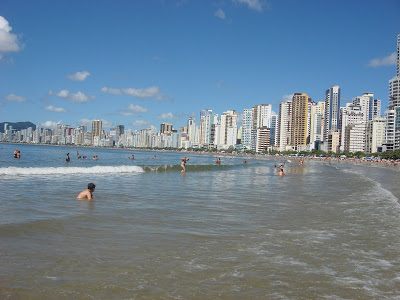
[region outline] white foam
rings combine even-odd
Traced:
[[[56,175],[79,174],[99,174],[97,175],[116,173],[140,173],[144,172],[142,168],[138,166],[133,166],[124,165],[120,166],[105,166],[83,167],[38,167],[22,168],[14,167],[0,168],[0,175],[12,176],[17,175]]]

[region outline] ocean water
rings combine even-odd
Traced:
[[[248,157],[245,165],[241,157],[221,157],[221,165],[214,165],[215,156],[208,155],[122,150],[0,144],[0,299],[400,299],[400,204],[399,168],[307,161],[302,167],[294,161]],[[76,200],[78,193],[86,188],[89,182],[96,183],[95,200]],[[287,176],[278,177],[274,166],[284,162]],[[189,158],[186,174],[180,172],[180,159],[185,155]],[[21,160],[12,158],[16,147],[22,152]],[[77,159],[76,150],[89,159]],[[71,157],[71,163],[64,162],[67,151]],[[90,159],[95,155],[100,157],[96,162]],[[135,161],[127,158],[135,154]]]

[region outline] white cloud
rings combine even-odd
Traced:
[[[76,93],[71,93],[67,90],[62,90],[57,93],[54,93],[54,92],[50,90],[48,94],[51,96],[57,96],[57,97],[65,99],[71,102],[78,103],[85,103],[92,99],[95,99],[96,97],[92,95],[87,95],[79,91]]]
[[[289,94],[287,95],[283,95],[282,97],[282,101],[285,102],[289,101],[293,99],[293,94]]]
[[[381,58],[376,58],[371,60],[367,65],[367,66],[374,67],[387,66],[392,65],[396,65],[397,61],[397,56],[396,52],[394,52],[389,55],[385,57]]]
[[[109,94],[117,95],[121,95],[122,93],[123,92],[119,89],[116,89],[104,87],[101,90],[101,92]]]
[[[141,120],[137,120],[131,123],[131,125],[135,127],[148,127],[152,124],[150,122]]]
[[[118,89],[103,87],[101,90],[101,92],[110,94],[119,95],[123,94],[128,95],[135,97],[142,98],[155,98],[158,100],[163,100],[167,98],[160,90],[158,86],[154,86],[144,89],[129,88],[123,89]]]
[[[226,15],[224,11],[222,9],[218,9],[214,14],[215,17],[216,15],[216,17],[221,19],[224,20],[226,19]]]
[[[27,99],[25,97],[14,95],[16,94],[8,94],[10,95],[5,95],[3,98],[6,100],[16,102],[27,102]]]
[[[5,53],[20,51],[19,50],[21,49],[21,45],[19,43],[18,38],[15,34],[11,33],[12,28],[9,24],[7,20],[2,16],[0,16],[0,60]]]
[[[130,95],[134,97],[145,98],[153,98],[153,97],[159,100],[161,100],[165,97],[157,86],[153,86],[145,89],[137,89],[133,88],[123,89],[123,92],[128,95]]]
[[[161,114],[157,116],[157,118],[162,119],[170,119],[168,120],[179,119],[177,118],[179,117],[174,115],[170,112],[166,113],[161,113]]]
[[[44,107],[44,110],[56,112],[65,112],[67,111],[63,108],[59,107],[55,107],[51,105]]]
[[[84,71],[80,72],[76,72],[75,74],[67,75],[67,78],[74,81],[85,81],[87,77],[91,75],[88,71]]]
[[[61,121],[57,122],[49,121],[45,121],[47,122],[41,123],[41,125],[42,127],[47,128],[54,128],[54,127],[57,123],[61,123]]]
[[[255,10],[259,12],[262,12],[263,8],[261,3],[260,0],[233,0],[233,2],[242,4],[246,4],[250,9]]]
[[[138,105],[130,104],[126,109],[129,111],[133,112],[137,112],[144,113],[148,111],[148,109],[140,106]]]

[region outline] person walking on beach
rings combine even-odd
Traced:
[[[95,197],[91,194],[95,191],[95,184],[91,183],[88,184],[88,189],[85,190],[80,193],[77,197],[77,199],[86,199],[90,200]]]
[[[66,155],[66,162],[70,162],[70,157],[68,152]]]

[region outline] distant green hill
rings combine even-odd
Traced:
[[[13,129],[19,130],[26,129],[30,127],[34,130],[36,129],[36,125],[31,122],[15,122],[17,123],[9,122],[1,122],[0,125],[0,132],[3,133],[4,133],[4,124],[7,123],[8,123],[8,126],[12,126]]]

